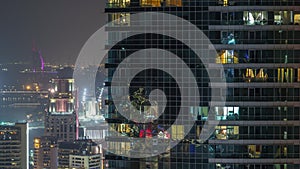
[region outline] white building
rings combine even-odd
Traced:
[[[98,169],[102,168],[102,159],[100,154],[95,154],[97,155],[70,155],[69,158],[69,162],[70,168],[74,168],[91,169]]]

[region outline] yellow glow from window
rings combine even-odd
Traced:
[[[182,0],[168,0],[166,1],[167,5],[168,6],[182,6]]]
[[[130,0],[109,0],[108,3],[113,5],[115,7],[125,8],[125,7],[129,6],[130,2]]]
[[[34,148],[40,148],[40,139],[36,139],[38,138],[34,139]]]
[[[226,64],[231,63],[238,63],[238,57],[237,57],[235,52],[230,52],[232,51],[224,50],[226,51],[222,51],[222,52],[216,59],[216,63]]]
[[[223,0],[223,6],[228,6],[228,0]]]
[[[31,86],[29,85],[27,85],[26,88],[26,90],[31,90]]]
[[[35,139],[34,141],[35,143],[39,143],[41,141],[39,139]]]
[[[294,17],[294,23],[296,24],[300,24],[300,14],[295,14]]]
[[[171,130],[172,128],[171,138],[175,140],[180,140],[184,139],[184,126],[182,125],[172,125],[172,126]]]
[[[294,74],[294,69],[292,68],[278,68],[277,74],[277,78],[278,82],[293,82]],[[299,68],[298,70],[298,81],[299,79]]]
[[[147,6],[156,7],[160,7],[161,5],[161,0],[141,0],[140,3],[141,6]]]

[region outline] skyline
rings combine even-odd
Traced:
[[[55,64],[74,64],[81,48],[89,37],[104,24],[105,24],[106,20],[104,13],[104,7],[105,1],[98,0],[94,0],[83,3],[78,0],[71,1],[62,0],[46,1],[30,0],[26,1],[6,0],[2,0],[0,8],[0,63],[14,62],[19,61],[29,61],[32,57],[32,44],[34,40],[37,47],[41,51],[46,63]]]

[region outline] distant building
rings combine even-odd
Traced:
[[[49,105],[48,110],[45,114],[45,136],[51,136],[56,137],[58,141],[75,141],[78,137],[78,118],[76,110],[76,98],[74,92],[74,79],[52,79],[53,87],[50,91],[49,98]]]
[[[0,168],[3,169],[28,169],[29,154],[28,153],[28,138],[29,134],[28,125],[27,123],[12,123],[0,122]]]
[[[45,113],[45,127],[44,136],[34,139],[34,169],[47,168],[51,169],[53,168],[57,168],[58,164],[57,158],[58,154],[58,146],[59,142],[64,142],[68,141],[71,142],[75,141],[78,137],[78,121],[76,109],[76,94],[74,94],[74,79],[52,79],[53,87],[49,89],[49,98],[48,109]]]
[[[47,113],[45,117],[45,136],[49,136],[56,137],[58,141],[71,141],[76,140],[77,131],[76,122],[76,113],[74,112],[69,113],[63,112],[62,113],[58,113],[54,114],[50,113]]]
[[[70,168],[74,168],[91,169],[100,169],[101,165],[101,160],[102,160],[100,155],[98,154],[96,155],[70,155],[69,158],[69,164]]]
[[[57,168],[57,142],[55,137],[43,136],[42,137],[34,139],[34,169],[42,169],[40,168],[46,169],[50,169]]]
[[[0,90],[0,107],[37,107],[47,103],[47,99],[46,98],[48,93],[46,91],[20,90]]]
[[[73,142],[61,142],[59,143],[58,156],[58,168],[83,168],[96,169],[101,168],[102,164],[102,151],[100,146],[91,140],[89,139],[85,139],[83,140],[77,140]]]

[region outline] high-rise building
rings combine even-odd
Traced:
[[[108,74],[106,85],[108,89],[108,111],[106,119],[115,130],[125,135],[134,137],[143,136],[149,125],[136,124],[127,120],[118,113],[111,97],[112,93],[110,87],[113,73],[124,58],[141,49],[156,48],[170,51],[183,59],[195,74],[201,95],[201,102],[198,107],[191,107],[189,112],[198,115],[195,125],[185,138],[171,133],[171,137],[183,139],[178,145],[170,150],[168,154],[146,159],[136,159],[123,157],[107,153],[106,158],[107,168],[166,168],[179,169],[183,168],[236,169],[300,169],[300,96],[300,40],[300,1],[294,0],[206,0],[202,1],[198,0],[108,0],[107,6],[105,10],[111,23],[106,29],[109,33],[108,46],[114,43],[118,38],[130,33],[131,19],[131,15],[141,12],[162,12],[175,15],[187,20],[198,27],[210,40],[218,54],[210,56],[212,62],[205,66],[213,70],[214,66],[222,64],[224,68],[223,72],[227,85],[225,86],[221,83],[209,84],[203,64],[194,60],[193,52],[181,42],[165,36],[151,33],[136,35],[119,42],[110,49],[106,63]],[[153,89],[162,85],[166,96],[179,96],[171,78],[166,74],[152,70],[152,72],[142,71],[130,84],[130,97],[133,102],[136,98],[135,94],[145,97]],[[211,109],[215,114],[214,119],[220,121],[207,141],[200,144],[199,135]],[[177,103],[181,98],[171,97],[172,101],[156,125],[168,128],[174,121]],[[226,101],[225,105],[217,103],[209,104],[211,87],[222,92],[226,92]],[[125,141],[119,139],[114,141],[116,145],[116,149],[130,148]],[[162,19],[149,16],[147,19],[157,20]],[[159,133],[162,129],[158,127],[154,130]],[[176,130],[183,130],[181,126],[176,126]]]
[[[76,94],[74,88],[74,79],[52,79],[53,88],[49,89],[49,99],[48,108],[45,113],[45,122],[44,136],[35,138],[33,143],[34,145],[34,168],[38,169],[41,168],[57,168],[58,164],[58,148],[60,142],[71,141],[75,141],[78,137],[78,117],[76,109]]]
[[[61,142],[59,143],[58,156],[58,168],[83,168],[98,169],[102,167],[102,151],[100,146],[91,140],[89,139],[85,139],[81,140],[77,140],[72,142]]]
[[[47,111],[45,114],[45,136],[49,136],[56,137],[58,141],[72,141],[78,139],[78,117],[76,109],[76,99],[75,95],[76,95],[74,88],[74,79],[52,79],[53,87],[50,91],[49,98],[49,106]]]
[[[29,165],[28,140],[29,132],[27,123],[18,123],[0,122],[0,168],[7,169],[28,169],[29,167],[28,163]]]
[[[44,136],[40,137],[34,138],[34,168],[37,169],[42,169],[40,168],[46,169],[50,169],[57,168],[57,147],[58,149],[57,141],[56,137],[47,136]]]

